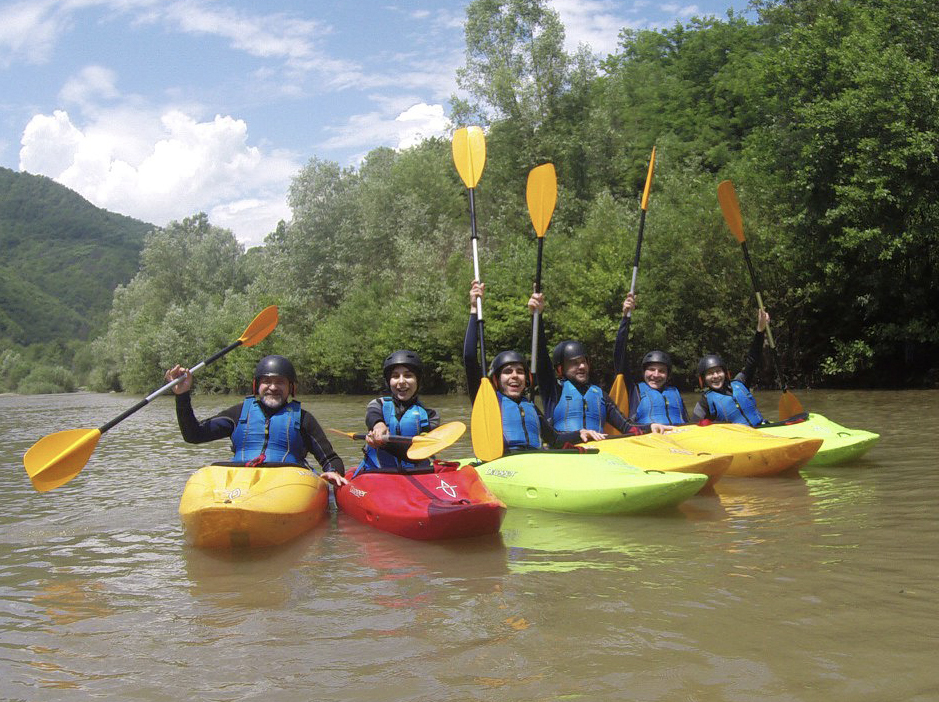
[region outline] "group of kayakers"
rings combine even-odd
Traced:
[[[530,377],[525,356],[512,349],[495,354],[485,376],[479,362],[477,303],[483,298],[486,286],[475,280],[470,288],[470,315],[464,342],[463,356],[470,398],[475,400],[482,382],[493,383],[500,416],[505,451],[532,450],[606,439],[605,424],[624,434],[665,433],[690,420],[678,389],[669,383],[673,365],[669,353],[655,349],[643,356],[640,379],[628,380],[629,417],[623,413],[607,392],[591,382],[589,355],[580,341],[560,341],[549,356],[544,331],[544,295],[535,292],[526,303],[530,312],[539,314],[536,376],[543,412],[526,393]],[[254,372],[252,396],[203,422],[196,419],[191,403],[192,374],[178,364],[166,372],[166,380],[186,376],[175,386],[177,419],[185,441],[195,444],[230,437],[234,463],[241,465],[306,464],[306,457],[312,454],[323,470],[322,477],[335,486],[347,483],[344,467],[317,420],[294,399],[297,377],[293,364],[284,356],[272,355],[262,358]],[[439,413],[423,404],[419,397],[424,367],[417,353],[409,350],[396,350],[385,359],[382,370],[388,394],[370,401],[366,407],[367,447],[356,472],[413,466],[406,456],[407,444],[389,440],[393,437],[412,437],[432,430],[440,424]],[[749,387],[760,359],[768,315],[760,310],[756,334],[746,356],[743,370],[732,378],[721,356],[709,353],[700,359],[697,371],[703,393],[691,416],[691,421],[711,420],[756,425],[764,422]],[[614,367],[623,368],[628,340],[628,316],[637,301],[631,292],[623,302],[623,316],[614,347]]]

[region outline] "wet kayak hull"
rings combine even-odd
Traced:
[[[340,509],[360,522],[403,537],[422,540],[437,540],[479,536],[498,532],[507,506],[491,493],[473,469],[458,471],[452,469],[439,472],[413,473],[385,473],[371,472],[361,473],[336,492],[336,500]]]
[[[312,529],[327,516],[328,484],[308,469],[300,467],[239,467],[211,465],[199,469],[189,478],[180,501],[179,511],[187,541],[196,546],[207,548],[248,548],[274,546],[287,542]]]
[[[552,511],[589,514],[623,514],[652,511],[675,506],[697,493],[707,480],[705,475],[644,470],[627,464],[617,457],[602,453],[582,453],[575,451],[535,451],[508,455],[476,466],[479,474],[491,491],[509,506]],[[464,459],[463,465],[477,464],[475,459]]]

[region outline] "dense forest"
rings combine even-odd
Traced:
[[[529,349],[531,325],[525,304],[533,282],[536,245],[524,198],[528,170],[550,160],[558,171],[559,201],[543,247],[548,342],[578,338],[592,350],[597,380],[611,376],[612,346],[633,262],[644,181],[653,144],[658,152],[647,217],[630,345],[634,361],[652,347],[673,351],[679,383],[690,389],[696,360],[704,352],[717,351],[739,364],[755,326],[755,302],[740,247],[723,222],[716,195],[717,183],[731,178],[739,195],[749,250],[761,278],[784,368],[795,385],[890,387],[939,384],[939,57],[939,7],[931,0],[790,0],[754,2],[754,21],[731,13],[657,31],[622,30],[617,52],[600,60],[586,49],[567,55],[560,18],[541,0],[475,0],[466,8],[466,62],[456,76],[464,97],[452,99],[453,124],[480,124],[486,131],[487,161],[475,194],[483,278],[487,292],[487,349]],[[106,332],[93,343],[86,381],[96,389],[150,390],[160,383],[162,369],[176,362],[192,363],[235,339],[256,312],[269,303],[280,305],[281,326],[258,350],[284,353],[296,361],[303,391],[371,391],[379,386],[381,359],[395,348],[413,348],[426,359],[429,389],[462,391],[461,350],[472,270],[467,195],[452,162],[449,140],[429,139],[408,150],[375,149],[354,169],[313,157],[295,178],[288,195],[293,217],[268,236],[265,246],[245,252],[231,234],[197,215],[149,234],[134,279],[116,290]],[[201,374],[202,390],[244,390],[258,353],[235,353]]]
[[[72,191],[47,178],[0,168],[0,250],[4,255],[0,265],[0,391],[35,393],[77,388],[91,367],[89,340],[105,332],[116,286],[129,281],[136,274],[145,236],[154,226],[97,208]]]

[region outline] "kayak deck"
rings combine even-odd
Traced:
[[[210,548],[235,548],[275,546],[295,538],[317,525],[327,514],[328,484],[308,469],[297,466],[283,467],[246,467],[211,465],[197,470],[187,481],[180,501],[179,512],[187,540],[195,546]]]
[[[472,458],[461,461],[462,466],[477,466],[480,476],[492,492],[509,506],[552,511],[588,514],[623,514],[652,511],[675,506],[697,493],[708,479],[706,475],[645,470],[630,465],[610,454],[561,450],[513,453],[483,464]]]
[[[711,487],[724,475],[732,463],[733,457],[728,454],[703,452],[696,452],[677,446],[660,435],[648,434],[643,436],[616,437],[579,445],[599,450],[602,453],[609,453],[636,467],[669,472],[693,473],[706,475],[708,479],[703,488]]]
[[[730,454],[733,458],[724,476],[743,477],[758,477],[775,475],[788,470],[794,470],[803,466],[815,455],[822,443],[822,439],[810,438],[790,438],[773,436],[744,425],[720,423],[703,426],[694,424],[681,426],[674,432],[663,435],[664,439],[681,448],[697,452],[708,452]]]
[[[759,431],[769,435],[787,437],[820,438],[824,441],[817,453],[809,460],[807,465],[833,465],[849,462],[861,457],[878,442],[880,435],[869,431],[844,427],[822,415],[814,413],[808,413],[805,421],[773,424],[759,427]]]
[[[506,505],[490,492],[473,469],[456,471],[454,465],[445,470],[434,472],[408,473],[362,472],[336,492],[336,501],[341,510],[361,522],[390,533],[414,539],[427,540],[461,538],[498,533],[506,511]]]

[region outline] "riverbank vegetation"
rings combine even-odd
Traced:
[[[793,385],[899,386],[935,383],[939,345],[939,52],[939,9],[930,0],[793,0],[755,3],[756,16],[701,19],[660,31],[622,30],[618,52],[601,60],[584,51],[566,54],[559,17],[540,0],[475,0],[467,8],[466,62],[457,77],[464,96],[453,99],[453,123],[485,126],[488,157],[476,194],[482,274],[487,293],[486,349],[530,348],[530,318],[524,304],[531,290],[537,248],[525,204],[526,173],[546,160],[556,164],[559,200],[543,249],[548,343],[575,337],[588,345],[596,372],[611,378],[612,346],[633,261],[641,195],[651,148],[657,146],[656,170],[646,223],[631,341],[634,362],[650,347],[672,350],[680,383],[692,388],[695,361],[704,352],[717,351],[738,367],[756,324],[755,304],[739,246],[725,227],[716,198],[716,184],[730,178],[739,194],[750,253],[762,281],[784,367]],[[106,332],[92,344],[87,378],[94,389],[151,390],[173,362],[193,363],[231,341],[265,304],[279,304],[281,324],[258,351],[283,353],[295,360],[304,391],[369,391],[379,387],[381,360],[402,346],[419,351],[428,367],[427,389],[463,391],[461,351],[472,271],[466,192],[452,164],[449,141],[429,139],[408,150],[375,149],[354,169],[313,157],[294,180],[288,197],[293,217],[268,236],[265,246],[245,252],[230,234],[198,215],[149,234],[136,277],[116,290]],[[257,353],[235,353],[199,376],[202,390],[246,390]],[[768,368],[761,381],[774,384]]]

